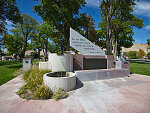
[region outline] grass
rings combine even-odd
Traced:
[[[1,85],[16,77],[19,73],[20,74],[21,71],[19,70],[22,66],[22,62],[18,61],[0,61],[0,85]]]
[[[149,75],[150,77],[150,63],[145,63],[135,62],[131,61],[133,62],[130,62],[130,72],[132,73],[145,75]]]

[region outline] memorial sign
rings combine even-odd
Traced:
[[[95,55],[104,56],[105,54],[105,53],[101,48],[97,46],[87,39],[71,28],[70,29],[70,46],[77,50],[83,55]]]

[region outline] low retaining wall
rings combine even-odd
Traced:
[[[53,74],[57,72],[52,72],[50,73],[44,74],[43,76],[43,80],[44,84],[48,86],[53,92],[60,88],[64,89],[65,91],[69,91],[75,88],[76,84],[76,78],[75,73],[69,72],[65,72],[70,75],[67,77],[51,77],[47,75],[49,74]]]
[[[39,69],[46,70],[48,70],[48,62],[39,62]]]
[[[122,69],[124,68],[120,69],[117,69],[114,68],[110,69],[101,69],[93,70],[89,70],[75,71],[76,77],[77,77],[79,81],[90,81],[95,80],[110,79],[115,78],[126,77],[130,74],[129,73],[128,69]]]

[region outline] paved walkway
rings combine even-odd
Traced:
[[[106,80],[100,80],[96,81],[84,82],[84,86],[83,87],[70,92],[69,91],[70,95],[67,99],[59,100],[61,101],[56,101],[51,99],[47,100],[33,100],[27,101],[23,99],[19,98],[20,97],[14,93],[18,90],[19,86],[20,87],[24,84],[20,76],[12,80],[1,86],[0,87],[0,113],[87,113],[140,113],[150,113],[150,77],[148,76],[132,74],[131,77],[122,78]]]

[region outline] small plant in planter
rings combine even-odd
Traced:
[[[59,99],[63,99],[68,97],[69,96],[67,92],[66,92],[61,88],[60,88],[54,92],[52,98],[56,100],[57,102]]]
[[[43,75],[46,73],[51,72],[48,70],[39,70],[39,68],[33,66],[33,68],[25,73],[23,77],[23,78],[26,83],[26,84],[19,89],[16,93],[18,95],[22,98],[28,100],[32,99],[41,100],[49,99],[54,98],[56,100],[62,99],[68,97],[68,93],[63,90],[64,89],[59,89],[55,92],[54,93],[50,90],[48,86],[44,85],[43,84]]]
[[[38,88],[37,89],[33,94],[33,99],[37,99],[44,100],[42,99],[46,100],[44,99],[50,99],[53,93],[49,88],[49,87],[45,85],[42,85]]]

